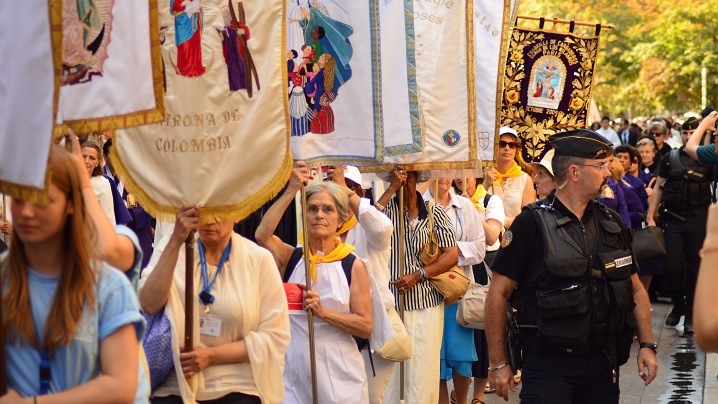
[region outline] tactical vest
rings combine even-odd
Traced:
[[[662,199],[663,207],[676,214],[698,214],[705,213],[711,202],[711,193],[710,184],[713,179],[712,168],[691,158],[681,149],[673,149],[669,155],[670,171],[667,179],[663,187]]]
[[[539,225],[544,245],[544,263],[540,270],[538,285],[534,287],[520,285],[517,291],[516,300],[524,348],[552,354],[584,354],[596,349],[605,350],[619,366],[628,360],[635,322],[631,314],[634,306],[631,277],[632,257],[630,249],[622,248],[630,244],[605,206],[597,202],[592,205],[593,226],[596,230],[596,239],[587,256],[581,247],[587,241],[572,239],[567,231],[570,226],[580,227],[585,236],[584,227],[555,209],[544,200],[527,205]]]

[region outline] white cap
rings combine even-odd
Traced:
[[[519,137],[517,131],[510,127],[504,126],[500,128],[499,134],[502,135],[506,134],[507,135],[511,135],[519,139]]]
[[[359,170],[356,166],[347,165],[344,169],[344,178],[352,181],[360,186],[363,186],[361,174]]]
[[[547,169],[551,176],[555,176],[554,175],[552,167],[552,159],[554,155],[555,151],[553,148],[546,153],[540,161],[541,162],[533,162],[529,164],[535,168],[538,165],[540,165]]]

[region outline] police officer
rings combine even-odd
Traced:
[[[666,273],[671,296],[674,307],[666,318],[665,325],[675,326],[679,323],[681,316],[685,315],[684,332],[692,332],[692,317],[693,299],[700,262],[699,251],[706,235],[707,212],[712,199],[711,184],[714,177],[712,166],[701,163],[691,158],[682,147],[673,150],[660,159],[658,170],[658,176],[653,193],[649,199],[649,208],[647,214],[647,220],[650,225],[655,225],[654,217],[660,203],[660,219],[668,254],[666,261]]]
[[[526,206],[503,236],[501,247],[492,266],[494,272],[486,305],[486,327],[490,359],[489,378],[499,395],[508,400],[509,390],[515,391],[512,374],[504,350],[509,300],[515,309],[523,352],[523,385],[520,396],[522,402],[589,403],[619,403],[618,368],[629,359],[635,324],[639,340],[638,371],[647,386],[657,373],[656,348],[652,335],[649,299],[637,276],[637,267],[630,246],[631,238],[619,215],[595,200],[610,176],[609,161],[612,151],[610,142],[595,132],[588,130],[576,130],[551,136],[550,142],[555,151],[552,163],[557,189],[546,198]]]

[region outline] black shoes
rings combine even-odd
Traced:
[[[691,314],[686,314],[684,321],[684,333],[693,333],[692,316]]]
[[[685,310],[683,307],[675,306],[674,306],[672,310],[668,316],[666,317],[665,324],[667,326],[675,326],[679,323],[681,316],[685,315]]]

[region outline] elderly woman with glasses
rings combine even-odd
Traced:
[[[337,232],[351,219],[347,192],[334,182],[315,183],[306,188],[307,232],[309,263],[308,271],[302,256],[302,248],[287,244],[273,234],[285,210],[310,177],[305,162],[297,162],[285,192],[266,213],[255,234],[258,244],[268,249],[273,255],[280,273],[289,288],[293,284],[304,290],[304,310],[313,312],[318,402],[369,403],[367,376],[364,369],[364,360],[353,337],[368,338],[372,331],[372,308],[367,269],[353,253],[354,246],[337,241]],[[283,403],[308,403],[312,401],[308,322],[306,315],[296,314],[290,316],[291,340],[285,359],[284,380],[286,391]],[[311,277],[312,289],[306,290],[307,276]]]

